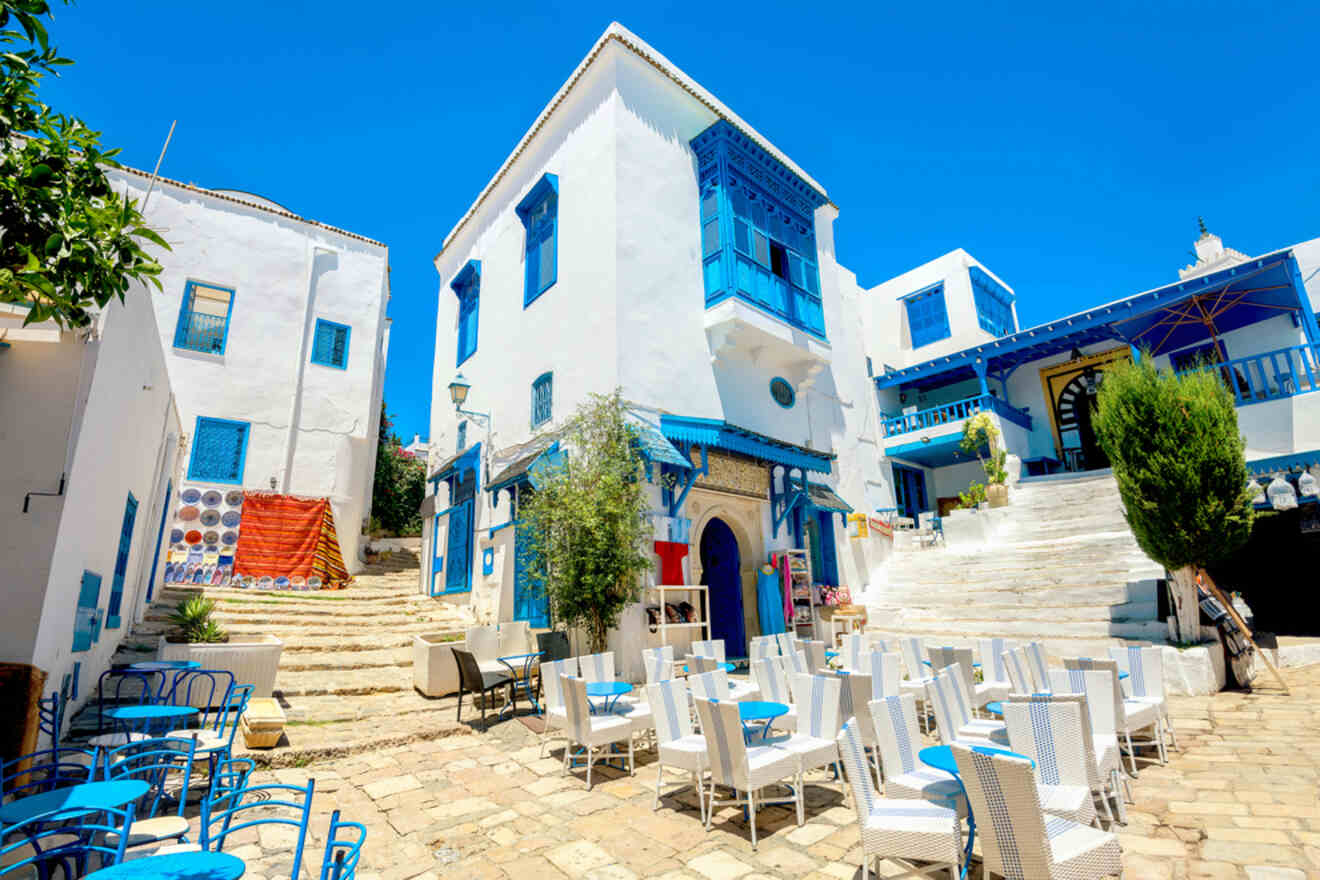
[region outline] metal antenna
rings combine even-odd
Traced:
[[[154,188],[158,173],[171,140],[177,123],[177,118],[172,123],[155,166],[153,170],[148,189],[143,201],[141,213],[145,215],[147,204]]]

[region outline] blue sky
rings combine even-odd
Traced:
[[[400,435],[427,434],[438,280],[431,262],[440,242],[606,25],[619,19],[710,89],[824,185],[841,211],[835,230],[839,258],[868,286],[962,245],[1015,288],[1023,326],[1168,282],[1189,259],[1198,214],[1233,247],[1254,254],[1320,235],[1320,83],[1305,26],[1315,14],[1303,4],[1154,3],[1024,5],[843,3],[602,4],[393,4],[377,8],[339,2],[233,2],[222,4],[85,0],[58,12],[54,41],[79,63],[43,91],[46,100],[99,128],[128,164],[150,170],[173,118],[179,125],[161,173],[198,185],[260,192],[300,214],[384,241],[390,246],[393,330],[385,396]]]

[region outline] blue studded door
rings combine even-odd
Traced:
[[[448,539],[445,560],[445,593],[469,591],[471,586],[472,500],[468,500],[450,509],[448,517]]]

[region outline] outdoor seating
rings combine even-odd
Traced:
[[[498,646],[499,656],[508,656],[525,654],[531,650],[531,641],[529,625],[527,621],[506,621],[499,624],[498,629]]]
[[[171,841],[185,842],[189,827],[188,819],[184,815],[197,745],[197,740],[168,737],[125,744],[105,754],[105,778],[110,781],[136,779],[147,783],[150,787],[146,795],[137,801],[136,813],[129,832],[128,848]],[[112,837],[107,842],[116,843],[117,839]]]
[[[270,826],[294,829],[279,835],[291,837],[287,842],[293,851],[291,867],[287,877],[299,878],[310,819],[316,780],[309,778],[305,785],[281,783],[265,783],[229,790],[213,798],[209,797],[202,802],[200,843],[196,848],[208,852],[224,852],[228,846],[240,847],[251,839],[251,834],[239,833],[253,828],[257,834]],[[161,853],[185,851],[182,846],[162,848]]]
[[[751,672],[763,700],[775,702],[787,706],[788,711],[774,718],[770,723],[770,727],[786,731],[796,730],[798,720],[797,710],[793,703],[793,697],[788,678],[777,658],[766,658],[751,662]]]
[[[1046,651],[1041,642],[1031,641],[1025,647],[1027,660],[1034,684],[1034,690],[1041,691],[1049,690],[1051,686],[1051,680]]]
[[[811,674],[811,670],[807,662],[805,653],[799,649],[793,649],[782,654],[780,660],[785,670],[789,675],[798,674]]]
[[[795,732],[768,740],[777,747],[792,753],[799,759],[802,773],[819,768],[832,768],[842,792],[845,788],[839,760],[839,753],[836,738],[839,731],[842,684],[839,677],[804,674],[799,673],[788,677],[798,712],[798,722]]]
[[[4,827],[4,835],[0,840],[0,877],[15,875],[22,880],[34,876],[48,880],[58,868],[64,880],[74,880],[105,867],[116,865],[123,861],[127,845],[127,829],[133,824],[134,806],[130,803],[122,808],[104,807],[75,814],[60,809],[36,814]]]
[[[710,830],[715,808],[721,806],[746,806],[748,810],[752,848],[757,848],[756,810],[758,806],[793,803],[796,808],[797,822],[800,827],[804,820],[803,792],[799,757],[783,749],[768,745],[746,745],[737,704],[704,698],[694,698],[710,761],[708,787],[704,787],[706,830]],[[757,796],[764,788],[784,780],[792,780],[791,798],[770,798]],[[721,785],[733,789],[733,797],[728,800],[716,801],[716,785]]]
[[[862,633],[850,633],[842,636],[842,642],[840,648],[840,658],[844,669],[862,671],[864,658],[869,652],[868,640],[866,635]]]
[[[243,684],[232,688],[227,695],[226,702],[220,710],[211,714],[210,727],[182,729],[170,732],[166,736],[195,740],[198,754],[209,758],[209,766],[213,769],[217,760],[226,759],[231,756],[233,742],[240,725],[240,721],[255,689],[252,684]]]
[[[726,670],[720,667],[720,661],[713,658],[694,655],[690,655],[685,659],[690,678],[694,674],[699,675],[719,671],[725,675],[725,680],[728,685],[728,694],[720,698],[738,701],[753,700],[760,698],[760,691],[754,682],[743,680],[735,680],[729,677]]]
[[[1117,662],[1111,659],[1065,658],[1063,667],[1070,672],[1077,670],[1101,670],[1111,673],[1112,688],[1110,694],[1113,700],[1116,731],[1123,741],[1128,758],[1130,772],[1136,777],[1135,746],[1150,746],[1157,749],[1160,764],[1167,762],[1159,704],[1124,699],[1119,678],[1120,671]],[[1148,728],[1153,732],[1147,739],[1133,739],[1133,734]]]
[[[506,704],[515,699],[512,692],[513,678],[506,672],[486,672],[481,669],[475,655],[471,652],[453,648],[453,652],[458,665],[460,676],[460,688],[457,705],[456,720],[461,722],[461,713],[463,698],[466,694],[472,694],[474,699],[480,698],[481,721],[484,730],[487,724],[486,719],[487,704],[495,692],[502,689],[506,690]],[[516,703],[512,703],[513,708],[516,713]]]
[[[782,655],[791,653],[800,649],[799,641],[795,635],[791,632],[785,632],[774,635]]]
[[[865,750],[870,754],[877,773],[879,773],[879,759],[876,750],[876,737],[868,706],[873,696],[872,676],[859,672],[843,672],[833,674],[841,683],[840,694],[840,705],[838,718],[842,721],[856,717],[858,730]]]
[[[985,876],[998,875],[1008,880],[1092,880],[1123,874],[1119,842],[1113,834],[1062,818],[1047,817],[1040,803],[1031,760],[1002,754],[990,754],[958,744],[951,745],[973,814],[983,817],[979,825]]]
[[[885,797],[900,799],[924,799],[953,809],[959,817],[964,817],[967,811],[965,797],[958,781],[952,774],[926,765],[916,759],[922,744],[918,730],[915,700],[911,695],[894,695],[871,701],[867,707],[876,736],[879,769],[882,775]]]
[[[563,771],[566,776],[571,763],[576,757],[572,748],[574,744],[583,746],[583,757],[586,763],[586,782],[588,790],[592,787],[592,768],[597,758],[596,750],[603,746],[612,746],[618,743],[627,743],[628,771],[631,776],[634,771],[633,728],[628,720],[613,714],[593,714],[587,696],[587,681],[582,678],[565,675],[560,677],[562,685],[567,723],[566,727],[568,743],[565,749]]]
[[[39,731],[47,735],[50,746],[55,747],[59,746],[62,733],[65,711],[67,707],[67,696],[63,690],[57,690],[38,701],[38,719]]]
[[[483,673],[507,674],[507,669],[499,661],[500,652],[498,627],[494,625],[468,627],[465,634],[465,648],[476,660],[480,669]]]
[[[923,639],[914,637],[899,638],[899,648],[907,673],[906,679],[900,683],[900,692],[912,695],[915,699],[922,730],[929,733],[929,709],[926,705],[927,690],[926,683],[932,676],[931,668],[924,663],[926,655]]]
[[[563,677],[576,675],[578,670],[576,658],[569,658],[541,663],[541,673],[543,686],[542,717],[544,725],[540,740],[540,757],[545,757],[545,747],[554,728],[567,730],[567,714],[562,684]]]
[[[655,809],[660,807],[664,768],[669,767],[690,772],[694,790],[698,797],[699,808],[703,822],[705,818],[701,779],[708,765],[708,758],[705,737],[694,730],[687,688],[682,681],[668,680],[648,685],[646,689],[647,700],[654,714],[658,756],[657,765]]]
[[[674,671],[674,647],[667,645],[657,648],[642,649],[641,655],[647,684],[652,684],[672,679]]]
[[[827,669],[828,665],[826,654],[826,646],[824,642],[819,640],[810,640],[802,643],[802,650],[805,655],[808,668],[811,672],[816,673]]]
[[[858,821],[863,855],[861,867],[861,880],[869,880],[869,872],[874,864],[878,877],[880,860],[891,860],[906,869],[906,876],[948,871],[949,880],[958,877],[961,858],[959,816],[954,810],[930,801],[879,797],[872,781],[860,736],[854,719],[849,721],[838,734],[837,741]]]
[[[215,770],[211,776],[207,798],[214,800],[232,792],[244,789],[248,786],[251,775],[255,768],[255,763],[252,759],[240,758],[224,760],[218,763]]]
[[[1048,681],[1042,689],[1034,682],[1026,647],[1019,647],[1008,651],[1001,655],[1005,672],[1009,681],[1011,694],[1048,693],[1051,689]]]
[[[319,880],[354,880],[356,869],[367,834],[367,829],[362,823],[340,820],[340,810],[335,810],[332,814],[327,836]]]
[[[580,674],[583,680],[587,682],[602,682],[615,680],[615,657],[613,652],[604,652],[594,654],[582,655],[577,658]]]
[[[753,638],[749,645],[749,657],[752,661],[779,656],[779,645],[775,636],[759,636]]]
[[[725,645],[723,639],[713,639],[711,640],[699,640],[691,642],[691,653],[696,656],[713,659],[722,663],[726,660],[725,651]]]
[[[1002,723],[972,718],[970,703],[963,688],[961,670],[956,665],[941,671],[927,682],[928,701],[935,714],[937,735],[943,744],[949,745],[955,742],[970,742],[981,745],[1007,745],[1007,731]]]
[[[558,630],[536,634],[536,648],[541,654],[541,662],[561,660],[568,659],[571,655],[571,647],[566,633]]]
[[[1109,649],[1110,657],[1116,662],[1120,672],[1128,674],[1127,684],[1131,700],[1158,706],[1161,723],[1174,749],[1178,749],[1176,734],[1170,722],[1168,703],[1165,692],[1163,669],[1163,649],[1156,647],[1141,647],[1132,646],[1125,648],[1113,647]]]
[[[1014,693],[1005,702],[1006,708],[1009,703],[1064,702],[1076,705],[1079,709],[1082,732],[1082,746],[1086,764],[1087,778],[1093,797],[1099,804],[1106,822],[1111,826],[1117,821],[1126,824],[1125,810],[1119,780],[1121,768],[1116,740],[1106,746],[1103,752],[1098,752],[1087,698],[1082,694],[1039,694],[1031,695]],[[1114,807],[1109,806],[1112,798]]]
[[[901,694],[902,671],[900,655],[896,653],[888,653],[873,649],[869,654],[865,655],[862,660],[863,666],[861,670],[869,677],[871,685],[870,699],[879,699],[889,696],[895,696]]]
[[[994,688],[976,683],[974,671],[976,665],[973,660],[973,651],[969,648],[933,647],[927,649],[932,670],[941,670],[956,665],[961,676],[964,692],[971,701],[970,705],[976,711],[992,701],[991,696]]]
[[[700,699],[732,701],[731,691],[728,674],[725,670],[717,668],[707,672],[694,674],[690,674],[686,680],[693,699]]]
[[[100,750],[68,746],[58,746],[22,755],[0,764],[0,800],[5,802],[91,781],[98,772]]]
[[[198,667],[175,670],[167,687],[162,692],[161,701],[173,704],[199,707],[202,711],[200,717],[200,726],[206,726],[211,720],[209,714],[212,709],[223,710],[236,683],[233,673],[227,670],[202,669]]]
[[[1126,774],[1123,769],[1115,715],[1115,705],[1111,690],[1115,685],[1112,673],[1107,670],[1069,670],[1058,668],[1051,670],[1054,695],[1060,697],[1067,694],[1079,695],[1085,700],[1091,722],[1094,743],[1101,772],[1111,774],[1114,781],[1113,786],[1116,792],[1121,779],[1128,803],[1132,802]]]
[[[984,638],[977,641],[977,646],[982,666],[982,684],[978,686],[985,696],[988,702],[1001,701],[1013,690],[1003,655],[1016,647],[1014,642],[1001,638]]]
[[[1075,703],[1059,701],[1010,702],[1003,707],[1011,750],[1034,760],[1040,801],[1044,812],[1085,824],[1093,824],[1097,822],[1087,757],[1083,740],[1081,708]]]

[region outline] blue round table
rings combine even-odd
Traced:
[[[738,701],[740,721],[744,724],[745,738],[749,739],[754,731],[747,727],[748,722],[764,721],[761,731],[761,739],[765,739],[771,726],[773,719],[787,714],[789,708],[786,704],[770,701]]]
[[[199,709],[193,707],[168,705],[134,705],[116,707],[105,711],[105,715],[117,722],[129,733],[136,732],[150,733],[153,726],[159,724],[166,730],[182,728],[183,723],[175,723],[175,719],[187,719],[199,714]]]
[[[986,704],[984,708],[988,712],[995,715],[1003,716],[1002,701],[993,701]]]
[[[172,661],[144,661],[130,664],[128,668],[133,671],[154,672],[200,668],[200,662],[188,660],[174,660]]]
[[[717,664],[717,668],[729,673],[734,673],[736,666],[732,663],[722,661]],[[688,673],[688,668],[686,662],[680,666],[684,673]]]
[[[82,880],[178,880],[237,880],[242,877],[246,869],[245,862],[229,853],[202,851],[156,855],[121,863],[86,875]]]
[[[590,682],[586,684],[587,697],[604,698],[605,702],[600,711],[602,715],[610,712],[619,697],[632,691],[633,687],[630,683],[622,681],[607,681],[603,682]]]
[[[944,745],[922,748],[917,757],[926,765],[949,773],[962,784],[957,763],[949,746]],[[975,820],[972,813],[970,799],[966,797],[965,785],[962,794],[967,801],[968,811],[968,837],[964,855],[962,877],[966,877],[975,838]],[[1006,749],[978,746],[972,746],[973,750],[985,754],[997,754],[1030,760],[1025,756]],[[1031,761],[1033,768],[1036,762]]]
[[[835,658],[839,656],[839,652],[828,650],[824,652],[827,659],[831,659]]]
[[[513,679],[513,687],[515,698],[518,687],[522,687],[528,699],[532,704],[535,711],[540,715],[540,708],[535,695],[535,690],[532,686],[530,676],[533,662],[542,655],[541,650],[522,654],[508,655],[497,657],[498,661],[508,668]],[[522,676],[520,680],[514,662],[520,662],[522,666]]]
[[[0,824],[11,825],[41,814],[57,811],[73,814],[121,807],[140,798],[148,792],[150,785],[144,780],[118,780],[84,783],[28,796],[0,806]]]

